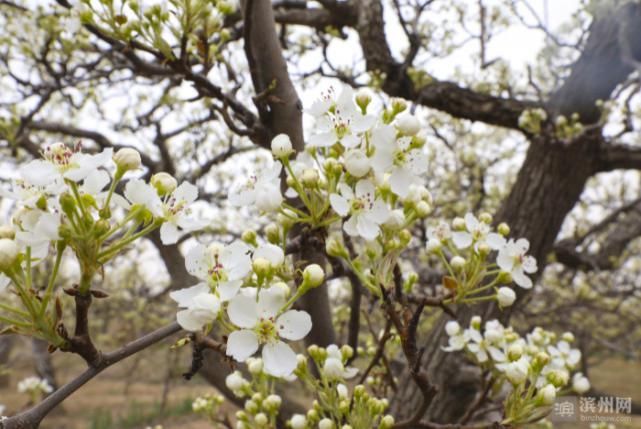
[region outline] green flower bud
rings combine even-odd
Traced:
[[[120,176],[126,172],[138,169],[141,165],[141,158],[140,153],[136,150],[132,148],[124,148],[117,151],[113,156],[113,160],[117,167],[117,171],[116,176]]]
[[[306,267],[303,273],[303,282],[301,287],[305,287],[314,288],[319,286],[323,283],[325,276],[324,271],[320,265],[316,264],[311,264]]]
[[[479,215],[479,220],[484,223],[489,225],[491,224],[493,219],[491,214],[484,212]]]
[[[498,233],[504,237],[507,237],[510,233],[510,228],[507,223],[500,223],[497,228]]]
[[[165,172],[160,172],[152,176],[150,181],[151,185],[155,188],[160,196],[164,196],[172,193],[177,187],[177,182],[175,178],[169,174]]]
[[[258,246],[257,239],[257,235],[255,231],[251,230],[247,230],[242,233],[241,238],[244,242],[251,245],[256,247]]]
[[[278,244],[280,241],[280,229],[278,225],[274,223],[270,223],[272,224],[267,225],[264,230],[265,235],[268,241],[273,244]]]
[[[59,200],[60,205],[63,212],[69,216],[75,211],[76,202],[72,195],[66,192],[60,195]]]

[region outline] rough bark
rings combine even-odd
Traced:
[[[579,199],[587,180],[600,169],[599,149],[603,139],[600,128],[595,127],[568,144],[558,141],[549,131],[532,139],[524,163],[510,192],[496,216],[496,220],[508,222],[514,236],[525,237],[530,241],[530,253],[538,260],[540,274],[545,266],[547,254],[552,250],[555,240],[566,216]],[[629,32],[625,35],[641,41],[641,5],[629,3],[614,13],[594,22],[584,51],[574,65],[570,75],[564,84],[552,97],[547,107],[550,111],[568,116],[577,111],[584,124],[594,123],[599,115],[594,103],[599,99],[607,99],[616,86],[633,70],[622,55],[619,28],[624,22]],[[443,352],[440,347],[444,342],[443,328],[447,318],[438,321],[426,343],[425,364],[433,381],[440,391],[425,415],[429,420],[440,422],[456,422],[478,393],[478,375],[463,370],[459,358]],[[409,378],[405,373],[400,384],[409,386],[393,402],[393,412],[400,418],[409,417],[421,399],[415,387],[409,383]],[[473,314],[480,314],[486,319],[500,316],[496,306],[489,304],[466,308],[460,308],[458,312],[460,323],[467,323]],[[509,318],[509,313],[501,314],[502,319]]]

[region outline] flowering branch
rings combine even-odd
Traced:
[[[57,406],[92,379],[109,367],[125,359],[134,354],[139,352],[180,331],[180,326],[175,322],[141,337],[114,351],[109,353],[103,354],[99,360],[94,365],[89,367],[86,371],[50,395],[37,405],[19,414],[0,421],[0,429],[33,429],[37,428],[43,419]]]

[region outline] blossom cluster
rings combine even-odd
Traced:
[[[247,380],[240,371],[235,371],[226,377],[225,384],[238,398],[246,398],[243,410],[236,413],[237,422],[236,429],[264,428],[276,428],[276,420],[279,413],[282,402],[282,398],[273,391],[274,386],[273,381],[273,377],[266,371],[265,362],[262,358],[249,358],[247,361],[247,367],[251,380]]]
[[[297,223],[328,229],[326,252],[329,256],[342,259],[374,296],[381,296],[381,287],[388,288],[392,280],[392,271],[401,253],[412,241],[412,227],[432,213],[434,203],[430,192],[421,184],[427,171],[428,159],[419,120],[407,111],[407,103],[393,98],[388,108],[375,112],[370,107],[372,98],[369,93],[345,87],[338,93],[331,89],[307,110],[315,122],[311,130],[306,149],[294,154],[293,144],[288,136],[281,134],[272,140],[272,152],[277,161],[240,184],[231,192],[230,203],[240,206],[252,205],[264,212],[277,214],[278,222],[266,227],[267,238],[272,242],[284,244],[288,231]],[[493,232],[491,215],[483,213],[478,220],[471,212],[464,217],[454,219],[452,227],[444,223],[429,229],[427,247],[429,253],[439,255],[450,274],[445,285],[453,290],[452,301],[469,303],[495,298],[503,308],[516,300],[516,293],[506,285],[513,281],[523,288],[532,288],[532,282],[528,275],[537,271],[536,260],[527,254],[529,243],[524,239],[508,239],[509,227],[503,223]],[[284,169],[287,187],[283,197],[279,178]],[[493,293],[486,296],[474,295],[490,289]],[[301,204],[292,204],[297,199]]]
[[[23,309],[4,304],[1,309],[8,314],[0,317],[14,332],[40,336],[56,347],[65,347],[65,339],[59,335],[57,324],[61,317],[59,305],[49,305],[56,300],[55,293],[57,276],[65,249],[71,249],[79,264],[81,273],[78,294],[85,295],[90,293],[94,276],[100,272],[104,264],[111,260],[134,242],[157,229],[164,244],[175,244],[181,235],[202,227],[189,206],[197,199],[197,187],[185,182],[179,185],[173,177],[166,173],[158,173],[152,176],[149,183],[136,178],[125,181],[123,196],[119,194],[118,187],[127,173],[141,169],[141,155],[133,148],[123,148],[114,153],[111,147],[94,154],[83,152],[79,143],[72,147],[61,142],[44,147],[41,159],[36,159],[19,168],[19,177],[12,182],[12,188],[1,190],[3,196],[16,200],[18,208],[13,214],[11,224],[0,227],[0,291],[11,284],[12,290],[19,298]],[[46,287],[36,290],[33,279],[33,267],[47,258],[52,248],[55,252],[55,260]]]
[[[390,415],[384,414],[388,407],[387,398],[380,399],[371,394],[364,385],[359,384],[350,389],[348,385],[348,380],[353,378],[358,374],[358,369],[348,366],[354,355],[354,350],[349,346],[330,345],[324,348],[313,345],[308,348],[308,353],[315,366],[318,377],[314,376],[308,365],[308,360],[301,354],[295,374],[306,386],[309,390],[315,392],[316,400],[313,401],[311,409],[305,414],[294,414],[288,424],[294,429],[334,429],[371,428],[388,429],[394,426],[394,418]]]
[[[200,283],[188,288],[174,291],[170,295],[182,309],[177,314],[177,321],[184,329],[191,331],[210,330],[216,320],[228,334],[226,353],[241,363],[255,354],[261,345],[266,372],[275,377],[288,377],[296,368],[296,354],[283,340],[297,341],[305,337],[312,328],[311,316],[304,311],[291,309],[291,305],[311,288],[321,285],[325,274],[320,266],[312,264],[304,270],[302,280],[294,294],[286,282],[293,276],[281,247],[270,243],[257,244],[255,235],[245,236],[247,242],[238,240],[226,245],[215,243],[206,246],[199,243],[189,251],[186,257],[186,267],[188,272],[199,279]]]
[[[468,357],[482,368],[490,371],[495,383],[499,386],[507,382],[512,388],[505,402],[506,419],[503,423],[516,425],[534,421],[543,417],[548,413],[558,393],[568,385],[578,394],[586,393],[590,388],[589,380],[579,372],[575,372],[581,360],[581,351],[570,346],[575,337],[568,332],[559,337],[554,333],[537,327],[523,338],[510,327],[504,327],[498,320],[488,320],[481,330],[482,321],[479,316],[472,317],[469,328],[462,329],[457,321],[449,321],[445,327],[449,340],[444,350],[448,352],[465,351]]]

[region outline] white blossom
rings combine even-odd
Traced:
[[[281,162],[275,162],[273,165],[264,169],[257,175],[253,175],[244,183],[230,192],[228,199],[232,205],[247,207],[255,205],[259,210],[269,212],[277,210],[281,205],[283,198],[280,189],[280,175],[282,168]]]
[[[250,248],[243,241],[235,241],[225,246],[216,243],[206,246],[199,244],[188,251],[185,260],[186,267],[188,272],[202,281],[202,282],[188,289],[203,292],[211,291],[223,301],[227,301],[235,296],[242,285],[243,279],[251,270]]]
[[[226,353],[238,361],[244,361],[255,353],[262,343],[262,356],[266,373],[278,377],[287,377],[293,372],[297,365],[296,353],[280,338],[296,341],[304,338],[312,327],[311,317],[305,311],[290,310],[278,315],[286,301],[281,293],[267,289],[262,289],[257,294],[257,299],[248,294],[238,294],[230,301],[227,311],[231,322],[241,329],[231,332],[228,338]]]
[[[356,185],[355,192],[348,186],[342,183],[338,185],[339,194],[334,193],[330,195],[330,203],[335,212],[340,216],[344,217],[351,214],[351,216],[344,224],[344,230],[351,236],[360,236],[368,240],[374,240],[378,235],[380,231],[379,225],[385,222],[388,218],[390,214],[390,210],[383,200],[375,196],[375,187],[373,183],[366,179],[361,179]]]
[[[529,243],[527,239],[522,238],[516,241],[510,239],[499,251],[497,258],[497,263],[500,268],[511,275],[516,284],[526,289],[530,289],[533,285],[532,280],[524,273],[533,273],[537,271],[537,264],[535,258],[526,254],[529,248]]]

